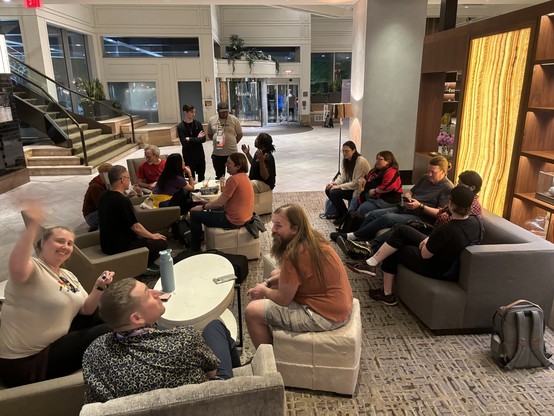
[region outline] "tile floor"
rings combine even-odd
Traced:
[[[276,149],[275,155],[277,170],[277,182],[274,192],[294,192],[323,190],[326,183],[337,173],[339,152],[338,145],[339,127],[331,128],[316,127],[310,131],[292,126],[284,126],[276,128],[244,128],[245,136],[241,142],[250,145],[252,150],[255,137],[260,131],[266,131],[272,134]],[[52,225],[61,224],[75,229],[84,222],[81,211],[83,197],[88,183],[94,175],[87,176],[56,176],[44,177],[32,176],[30,182],[13,190],[0,195],[0,228],[3,232],[0,241],[0,281],[7,279],[8,275],[7,266],[9,256],[14,244],[24,227],[20,212],[21,202],[27,198],[39,199],[44,205],[46,223]],[[207,162],[207,170],[206,177],[214,177],[214,171],[211,162],[211,141],[205,144]],[[113,163],[126,165],[125,159],[143,156],[143,151],[139,150]],[[180,152],[180,146],[162,147],[162,153]],[[348,140],[348,125],[343,125],[342,130],[342,142]]]

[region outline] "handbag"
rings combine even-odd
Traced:
[[[434,230],[434,226],[423,221],[419,220],[409,220],[406,222],[406,226],[407,225],[426,235],[430,235],[433,230]]]

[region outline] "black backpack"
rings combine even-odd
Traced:
[[[506,369],[521,368],[549,367],[552,363],[548,360],[551,355],[546,352],[544,337],[545,325],[543,311],[540,306],[526,300],[518,300],[508,305],[500,307],[493,316],[493,329],[491,341],[492,356]]]
[[[361,226],[365,218],[365,215],[359,213],[354,211],[349,211],[345,216],[343,221],[340,225],[337,231],[341,233],[348,233],[357,231]]]

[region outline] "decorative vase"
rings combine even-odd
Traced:
[[[444,150],[444,147],[441,145],[439,145],[438,148],[438,153],[439,155],[443,155],[444,153],[443,154]]]

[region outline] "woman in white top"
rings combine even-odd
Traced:
[[[327,184],[325,191],[327,196],[333,205],[337,213],[335,220],[335,224],[341,224],[348,210],[344,200],[350,201],[353,197],[357,197],[360,193],[359,186],[359,181],[365,177],[370,170],[370,165],[368,161],[357,152],[355,143],[351,141],[346,141],[342,147],[343,158],[341,173],[334,181]]]
[[[82,356],[87,346],[98,336],[109,331],[107,325],[103,324],[95,313],[104,289],[112,281],[114,273],[106,270],[97,280],[91,295],[87,293],[72,272],[61,267],[64,261],[69,258],[73,251],[74,235],[72,231],[64,227],[54,227],[46,230],[36,245],[37,258],[31,257],[33,243],[41,228],[42,215],[38,204],[30,204],[25,210],[29,220],[25,230],[16,244],[9,258],[9,276],[5,291],[5,302],[2,308],[2,319],[0,327],[0,376],[4,384],[11,387],[67,375],[79,369],[81,365]]]

